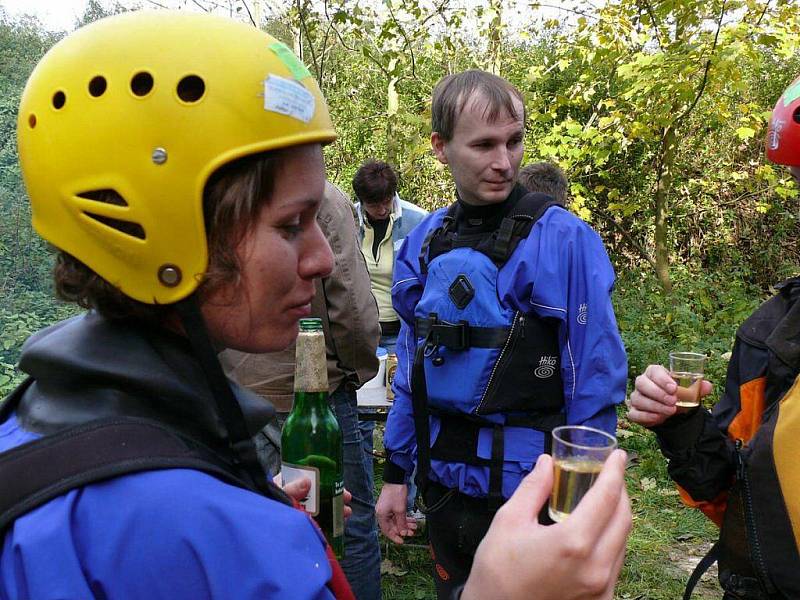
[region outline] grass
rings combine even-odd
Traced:
[[[618,433],[619,445],[628,452],[631,459],[627,477],[628,490],[634,515],[633,528],[628,541],[625,563],[616,589],[615,598],[619,600],[675,600],[682,597],[685,585],[693,568],[717,537],[716,527],[698,511],[684,507],[667,473],[666,466],[653,435],[645,429],[627,422],[621,409]],[[384,564],[382,583],[383,596],[386,600],[435,599],[430,557],[422,535],[414,538],[410,544],[398,546],[381,537]],[[692,600],[712,600],[721,597],[715,570],[706,575],[695,590]],[[375,460],[376,487],[380,487],[383,465],[380,459]]]

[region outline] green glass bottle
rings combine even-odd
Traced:
[[[283,427],[281,440],[282,476],[285,483],[304,476],[313,482],[309,494],[301,503],[306,511],[315,518],[337,557],[341,559],[344,555],[343,539],[344,525],[343,440],[341,430],[328,402],[328,382],[325,343],[321,319],[300,319],[300,331],[296,345],[296,354],[294,388],[294,405]]]

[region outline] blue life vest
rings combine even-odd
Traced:
[[[457,228],[459,205],[453,204],[439,228],[433,230],[423,244],[419,259],[425,281],[424,290],[414,312],[417,347],[412,374],[412,399],[418,444],[418,481],[424,493],[431,458],[490,467],[489,499],[493,509],[502,503],[503,426],[530,427],[547,433],[564,422],[563,411],[564,402],[557,323],[532,313],[526,314],[502,305],[497,294],[498,273],[538,219],[555,201],[547,195],[521,192],[517,187],[509,200],[514,203],[497,228]],[[478,459],[476,450],[479,429],[494,427],[492,459]],[[442,426],[433,448],[427,448],[429,414],[440,417]]]

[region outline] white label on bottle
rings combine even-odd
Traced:
[[[319,468],[287,463],[283,462],[281,472],[283,485],[285,485],[299,479],[305,478],[311,480],[311,487],[306,497],[299,501],[304,510],[312,516],[316,517],[319,512],[319,496],[320,481]]]

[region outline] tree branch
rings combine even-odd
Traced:
[[[411,65],[412,77],[416,79],[416,69],[415,67],[416,63],[413,48],[403,26],[399,22],[395,16],[391,1],[386,2],[392,20],[400,32],[405,41],[406,47],[409,51],[411,59]]]
[[[328,42],[332,25],[329,20],[327,29],[326,29],[322,44],[322,52],[320,68],[319,67],[320,86],[324,88],[323,82],[324,80],[324,73],[326,58],[329,50],[328,46]]]
[[[708,80],[708,76],[721,29],[722,23],[726,8],[726,0],[723,0],[719,17],[717,23],[717,27],[709,55],[705,65],[703,76],[701,83],[694,100],[690,106],[680,115],[674,120],[672,126],[677,127],[680,122],[691,113],[701,98]]]
[[[644,0],[643,2],[645,9],[649,16],[653,24],[653,28],[656,34],[656,40],[661,51],[664,52],[664,45],[662,42],[662,28],[661,24],[654,13],[650,4],[647,0]]]
[[[298,11],[298,16],[300,23],[301,31],[304,32],[307,42],[308,47],[310,52],[315,71],[317,72],[317,79],[321,86],[321,79],[319,70],[319,66],[316,55],[313,42],[310,37],[304,14],[303,6],[301,6],[301,0],[296,0],[296,4]]]
[[[164,9],[168,9],[169,7],[166,6],[153,0],[145,0],[150,4]]]
[[[771,3],[771,0],[768,0],[765,4],[764,9],[761,13],[756,23],[755,24],[755,28],[761,27],[760,26],[762,21]]]
[[[210,12],[210,11],[207,7],[196,0],[192,0],[193,4],[194,4],[204,11],[206,12]]]
[[[631,236],[629,232],[608,213],[604,210],[600,209],[596,209],[595,212],[601,216],[619,232],[624,241],[640,255],[640,257],[647,261],[655,271],[656,265],[655,260],[651,258],[646,250]]]
[[[562,6],[558,5],[554,5],[541,3],[534,3],[531,7],[546,8],[552,8],[558,10],[575,14],[598,21],[599,17],[595,16],[595,15],[574,9],[566,8]]]
[[[259,26],[255,21],[251,12],[245,0],[240,0],[242,5],[243,5],[254,27],[258,28]]]
[[[354,47],[348,46],[339,30],[333,25],[333,21],[328,14],[328,2],[325,0],[323,3],[325,15],[328,20],[340,43],[344,48],[352,52],[358,52]],[[364,54],[364,56],[374,63],[385,76],[389,76],[387,69],[367,50]]]

